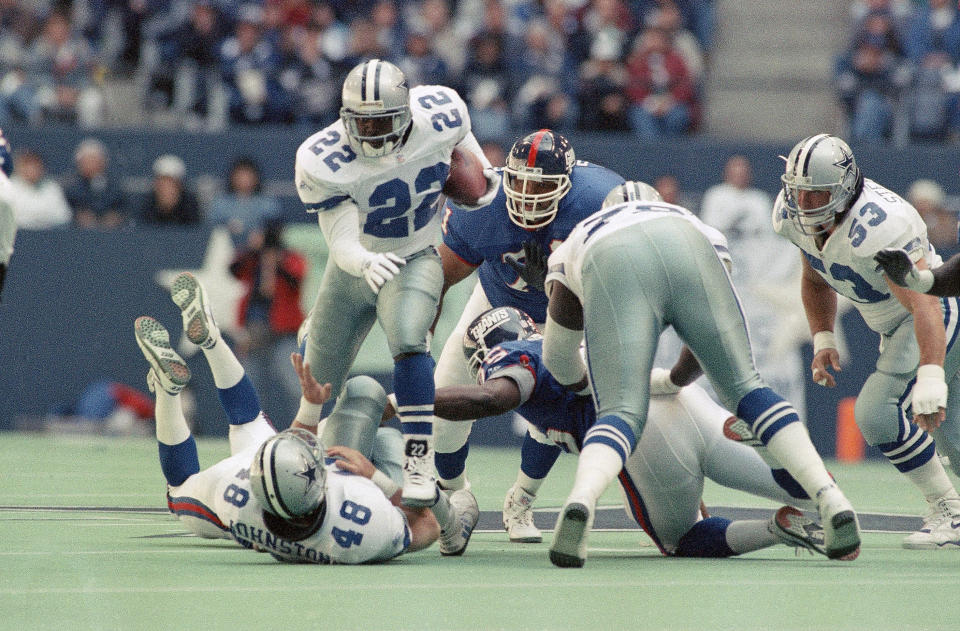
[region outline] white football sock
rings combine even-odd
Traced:
[[[766,446],[771,455],[786,469],[807,493],[812,498],[816,498],[818,491],[824,487],[835,484],[826,469],[822,460],[811,442],[806,429],[800,422],[794,422],[785,426],[774,434]]]
[[[925,464],[903,474],[921,490],[928,502],[932,502],[949,493],[957,494],[939,458],[935,455]]]
[[[546,478],[533,478],[520,471],[519,472],[515,484],[528,493],[535,496],[545,479]]]
[[[182,443],[190,437],[190,431],[183,413],[179,395],[172,395],[157,387],[155,394],[156,399],[155,408],[155,419],[156,435],[158,442],[168,445],[176,445]]]
[[[580,454],[573,488],[570,493],[569,499],[584,499],[590,501],[593,506],[609,485],[617,476],[623,466],[623,462],[618,451],[603,443],[594,442],[586,445]]]
[[[222,339],[210,349],[202,349],[212,373],[216,387],[220,389],[227,389],[236,385],[245,374],[242,366],[229,346]]]
[[[741,554],[769,547],[779,543],[780,539],[768,529],[769,520],[737,520],[730,523],[725,533],[727,545],[737,554]]]
[[[466,470],[464,472],[453,478],[448,479],[444,478],[437,478],[444,490],[458,490],[466,488],[469,488],[469,483],[466,474]]]

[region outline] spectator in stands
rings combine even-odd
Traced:
[[[653,182],[653,186],[661,196],[664,202],[681,206],[688,209],[692,209],[699,208],[693,196],[682,190],[679,180],[675,176],[667,174],[657,177]]]
[[[366,18],[355,18],[350,25],[350,37],[347,56],[344,61],[345,65],[354,66],[368,59],[375,58],[388,59],[389,52],[378,40],[376,27],[372,21]]]
[[[397,6],[393,0],[378,0],[374,5],[370,14],[370,18],[374,28],[376,39],[379,45],[386,52],[385,59],[399,59],[403,53],[405,38],[405,26],[400,22]]]
[[[249,242],[253,233],[260,231],[269,222],[276,222],[280,220],[281,210],[279,202],[276,198],[263,192],[261,172],[257,163],[247,156],[236,158],[230,169],[226,192],[214,197],[207,215],[207,223],[227,225],[236,244],[243,245]],[[258,235],[261,240],[264,235]]]
[[[85,127],[99,126],[103,123],[104,97],[95,80],[95,74],[101,70],[97,63],[91,46],[79,33],[75,32],[68,14],[56,11],[48,16],[41,33],[31,45],[24,62],[27,73],[27,81],[32,94],[31,119],[38,114],[41,119],[75,123]]]
[[[624,91],[626,83],[626,69],[619,60],[620,50],[616,42],[609,38],[598,38],[592,44],[590,58],[582,64],[580,71],[580,83],[578,92],[579,104],[579,116],[578,127],[583,130],[596,131],[629,131],[631,127],[629,117],[629,103]]]
[[[471,40],[468,46],[469,54],[468,62],[463,74],[461,94],[470,109],[471,123],[475,135],[482,137],[493,137],[505,135],[511,127],[510,114],[510,99],[514,92],[510,68],[503,47],[501,38],[494,34],[482,33]]]
[[[233,34],[224,41],[220,49],[220,66],[228,96],[230,118],[233,122],[243,124],[292,122],[292,106],[286,92],[279,83],[279,55],[274,45],[262,32],[263,11],[258,5],[248,4],[239,9],[237,23]]]
[[[66,186],[66,196],[73,213],[74,222],[81,228],[92,228],[113,229],[124,225],[129,219],[124,195],[119,185],[107,171],[108,161],[107,149],[102,142],[93,138],[87,138],[78,145],[74,153],[75,172]]]
[[[890,137],[897,100],[907,78],[898,59],[886,47],[886,40],[880,35],[870,35],[856,42],[853,47],[837,60],[835,70],[835,86],[850,127],[850,135],[853,139],[875,141]]]
[[[956,63],[960,58],[960,15],[953,0],[929,0],[925,6],[921,6],[908,32],[905,44],[906,55],[914,68],[914,79],[911,87],[910,118],[910,133],[912,138],[940,140],[947,136],[957,101],[955,89],[944,81],[954,73]]]
[[[689,132],[696,119],[698,105],[695,96],[695,90],[684,61],[678,52],[672,47],[668,33],[658,28],[646,28],[638,35],[626,63],[628,77],[627,94],[631,100],[630,115],[633,132],[643,139],[680,136]]]
[[[45,163],[39,154],[30,149],[23,148],[14,157],[15,171],[10,180],[14,212],[18,228],[32,230],[41,230],[66,226],[70,224],[72,217],[63,189],[57,181],[47,176]]]
[[[301,286],[307,271],[307,261],[302,255],[283,246],[283,225],[274,220],[265,225],[263,231],[252,232],[248,246],[238,254],[230,266],[230,272],[244,284],[245,294],[239,303],[238,321],[245,335],[236,345],[241,362],[250,378],[261,385],[262,397],[274,399],[267,405],[277,419],[292,419],[296,411],[301,392],[298,378],[290,365],[290,354],[298,351],[297,332],[304,318],[301,308]]]
[[[601,38],[615,43],[618,49],[622,50],[626,47],[628,36],[635,28],[635,20],[623,0],[592,0],[582,13],[581,24],[589,39],[589,47]]]
[[[441,56],[436,53],[426,32],[421,30],[415,30],[407,34],[405,46],[405,54],[399,61],[397,65],[404,73],[411,87],[419,85],[447,85],[451,83],[446,63]]]
[[[463,45],[463,36],[457,32],[451,20],[450,8],[446,0],[424,0],[419,6],[419,11],[412,13],[408,21],[412,29],[426,32],[436,52],[444,61],[451,76],[457,76],[464,68],[466,63],[468,48]]]
[[[926,224],[928,237],[931,244],[944,261],[959,251],[957,239],[957,213],[948,208],[946,202],[946,196],[942,188],[937,182],[927,179],[919,179],[912,183],[905,198],[917,209]]]
[[[330,2],[319,1],[313,4],[310,20],[310,25],[316,29],[318,33],[320,48],[324,56],[333,63],[342,63],[348,54],[349,40],[349,30],[343,23],[338,20]]]
[[[522,51],[517,69],[519,88],[514,98],[514,115],[516,126],[524,129],[547,128],[562,131],[569,130],[576,122],[576,105],[569,95],[575,92],[575,75],[569,71],[565,51],[550,40],[550,31],[546,24],[540,21],[534,21],[529,24],[525,36],[526,45]]]
[[[676,3],[670,0],[662,0],[657,8],[648,13],[644,22],[646,26],[662,29],[669,34],[673,46],[683,59],[691,79],[697,88],[699,93],[704,77],[705,63],[703,50],[696,36],[684,26],[683,16]]]
[[[200,223],[200,213],[198,201],[194,194],[186,188],[185,178],[186,170],[182,159],[172,154],[165,154],[157,158],[153,165],[153,183],[150,196],[145,202],[140,214],[140,222],[144,224],[167,225],[186,225]]]
[[[315,128],[321,128],[335,121],[338,116],[340,101],[338,66],[324,55],[322,43],[323,37],[314,25],[305,29],[297,27],[287,27],[284,31],[280,77],[280,83],[292,99],[295,122]]]

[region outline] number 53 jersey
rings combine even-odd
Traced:
[[[470,134],[470,121],[465,103],[454,90],[441,86],[419,86],[410,90],[411,125],[404,143],[396,152],[377,158],[365,158],[356,154],[349,144],[342,120],[337,121],[306,140],[297,151],[295,180],[299,196],[308,212],[325,212],[352,201],[359,209],[360,245],[373,252],[393,252],[403,257],[440,242],[440,212],[443,201],[441,190],[448,176],[453,148]]]
[[[201,536],[228,538],[247,548],[267,552],[282,562],[356,564],[388,560],[402,553],[410,543],[411,536],[404,514],[389,501],[376,485],[368,479],[342,471],[334,466],[327,466],[326,513],[317,531],[303,540],[294,542],[271,535],[264,522],[261,508],[250,491],[249,469],[256,447],[252,447],[190,477],[181,486],[169,488],[167,505],[191,531]]]
[[[890,291],[884,276],[873,258],[878,251],[885,248],[903,248],[914,262],[923,258],[932,269],[942,264],[940,258],[929,245],[925,223],[916,210],[898,195],[870,180],[865,178],[863,189],[853,205],[825,242],[822,249],[818,249],[814,237],[802,233],[790,217],[784,204],[782,190],[775,203],[772,216],[774,230],[800,248],[807,262],[836,292],[852,301],[870,328],[881,334],[889,333],[907,317],[909,312]]]

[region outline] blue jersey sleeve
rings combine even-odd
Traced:
[[[468,264],[478,267],[483,261],[483,254],[476,246],[478,242],[476,236],[481,233],[475,232],[478,228],[475,221],[471,221],[473,215],[482,213],[483,209],[470,212],[456,209],[448,203],[443,210],[442,228],[443,242],[451,251]]]

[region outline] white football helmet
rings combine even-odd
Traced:
[[[279,433],[266,440],[257,451],[250,468],[251,491],[263,510],[263,518],[271,533],[292,541],[302,540],[317,530],[325,514],[325,495],[326,469],[324,465],[324,448],[315,435],[301,428],[294,428]]]
[[[808,235],[818,235],[827,232],[835,225],[837,216],[845,212],[862,188],[862,176],[849,146],[840,138],[826,134],[820,134],[805,139],[795,145],[787,157],[785,171],[781,178],[786,210],[801,232]],[[818,208],[802,209],[799,204],[800,191],[829,191],[829,200]]]
[[[638,181],[628,181],[611,190],[604,199],[601,208],[605,208],[623,203],[632,201],[651,202],[662,202],[662,198],[655,188],[644,182]]]
[[[342,106],[340,113],[350,145],[359,154],[365,157],[380,157],[390,154],[401,147],[411,123],[411,112],[409,104],[409,90],[404,73],[392,63],[377,59],[373,59],[355,66],[348,74],[342,87]]]

